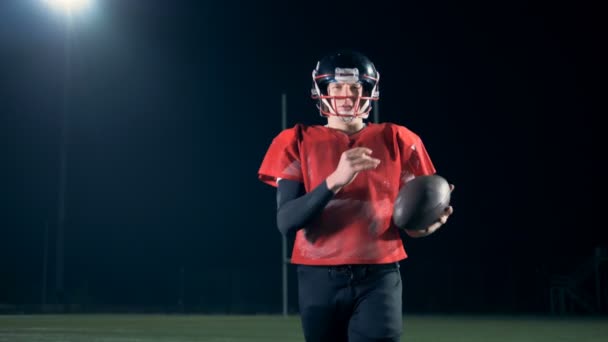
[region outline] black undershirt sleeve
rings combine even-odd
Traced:
[[[329,190],[325,181],[310,192],[306,193],[303,183],[286,179],[282,179],[278,182],[277,193],[277,226],[281,233],[285,235],[290,235],[294,233],[299,229],[303,228],[323,210],[329,201],[333,198],[334,194],[331,190]]]

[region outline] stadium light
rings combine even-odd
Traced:
[[[72,16],[74,14],[82,12],[86,10],[92,6],[94,0],[41,0],[44,2],[51,8],[57,11],[62,12],[68,16]]]

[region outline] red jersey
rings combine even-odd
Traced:
[[[339,130],[319,125],[309,126],[299,124],[284,130],[274,138],[262,162],[258,174],[259,180],[276,187],[278,178],[297,181],[304,184],[305,190],[309,192],[322,183],[337,168],[342,152],[355,147],[367,147],[373,151],[371,156],[382,160],[377,168],[360,172],[353,182],[341,189],[326,206],[321,214],[297,232],[291,260],[295,264],[319,265],[374,264],[396,262],[407,257],[398,229],[392,223],[393,205],[403,181],[416,176],[434,174],[435,169],[420,138],[413,132],[402,126],[389,123],[375,124],[369,123],[361,131],[349,135]]]

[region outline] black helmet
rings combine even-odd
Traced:
[[[313,83],[312,92],[312,98],[318,100],[317,106],[322,116],[360,117],[367,118],[371,109],[371,101],[379,100],[379,90],[378,85],[380,76],[373,63],[364,55],[355,51],[347,50],[337,52],[323,57],[317,64],[312,74]],[[338,112],[333,104],[333,100],[345,97],[333,96],[329,96],[327,89],[328,85],[333,82],[360,83],[363,89],[363,94],[357,99],[355,112],[351,114],[342,114]]]

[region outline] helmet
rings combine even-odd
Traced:
[[[316,68],[312,71],[312,77],[313,83],[311,92],[313,99],[318,100],[317,105],[321,116],[336,116],[351,119],[359,117],[367,118],[372,107],[370,102],[379,100],[379,90],[378,85],[380,76],[373,63],[365,56],[359,52],[347,50],[348,51],[340,51],[326,56],[317,62]],[[336,109],[335,100],[347,98],[347,96],[329,96],[327,89],[329,84],[333,82],[360,83],[363,89],[363,95],[358,97],[355,102],[354,112],[351,114],[342,114]]]

